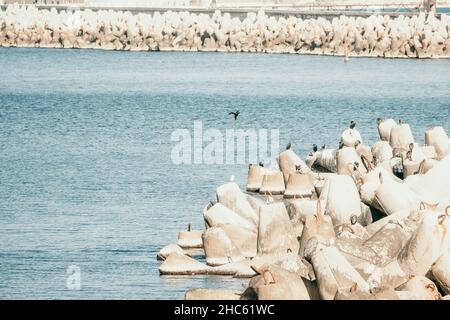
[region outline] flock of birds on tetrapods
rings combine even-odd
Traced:
[[[235,121],[236,121],[241,113],[238,109],[237,111],[233,112],[229,112],[228,116],[233,115]],[[356,126],[356,122],[352,120],[349,125],[349,129],[354,129]],[[318,146],[315,144],[313,144],[312,151],[314,153],[318,151]],[[293,143],[289,142],[286,147],[286,151],[287,150],[291,149]],[[339,143],[339,148],[337,149],[342,149],[344,146],[342,139]],[[259,166],[264,167],[264,162],[260,160],[259,165]],[[327,148],[327,146],[325,143],[321,148],[321,150],[323,150]],[[379,124],[382,120],[383,119],[379,118],[377,120],[377,124]],[[399,124],[403,123],[403,120],[399,119]],[[301,168],[296,168],[299,169]]]

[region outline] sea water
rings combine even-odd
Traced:
[[[224,133],[228,129],[278,129],[280,149],[291,141],[293,150],[304,159],[313,144],[337,147],[341,133],[353,119],[367,144],[377,142],[376,117],[400,118],[411,125],[416,141],[423,143],[425,129],[431,125],[441,125],[450,133],[450,60],[424,60],[353,58],[346,65],[341,57],[224,53],[114,52],[83,50],[32,49],[0,48],[0,298],[23,299],[182,299],[188,288],[233,288],[241,292],[249,281],[213,276],[177,277],[159,275],[156,254],[162,246],[177,242],[177,234],[191,223],[195,229],[203,229],[202,208],[215,198],[215,189],[234,175],[241,188],[245,188],[247,164],[173,164],[171,134],[178,129],[193,131],[194,121],[201,121],[204,128],[214,128]],[[242,112],[236,121],[227,113],[237,110]],[[73,275],[79,275],[78,287],[71,282]]]

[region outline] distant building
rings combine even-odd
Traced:
[[[172,7],[175,8],[187,7],[191,6],[191,0],[85,0],[85,5],[95,7],[145,7],[164,8],[168,8]]]
[[[94,7],[100,7],[147,8],[183,8],[187,7],[208,8],[256,8],[260,7],[267,8],[274,8],[301,7],[306,9],[321,8],[326,8],[332,10],[355,8],[361,9],[386,7],[401,8],[411,8],[417,10],[422,10],[428,12],[436,12],[437,3],[441,6],[450,7],[450,0],[351,0],[0,0],[0,4],[10,4],[14,3],[25,4],[52,5],[68,5],[72,4],[81,6]]]
[[[75,4],[79,5],[85,3],[85,0],[0,0],[0,4],[4,4],[4,5],[17,3],[20,4],[28,4],[47,5],[58,5],[71,4]]]

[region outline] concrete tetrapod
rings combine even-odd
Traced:
[[[379,135],[381,140],[389,142],[390,140],[391,133],[391,129],[397,125],[397,123],[391,118],[388,119],[380,120],[377,126],[378,128]]]
[[[431,273],[436,282],[445,294],[450,294],[450,252],[448,252],[440,257],[431,268]]]
[[[407,282],[396,288],[396,291],[401,300],[441,300],[442,297],[437,288],[435,284],[429,279],[423,276],[412,276]]]
[[[354,215],[358,219],[361,214],[361,207],[360,202],[361,202],[358,191],[353,180],[349,176],[343,175],[337,175],[329,178],[319,198],[325,202],[325,214],[331,217],[334,226],[350,223],[350,218]]]
[[[392,174],[392,172],[388,171],[381,164],[370,171],[366,174],[362,176],[362,184],[360,187],[360,194],[362,202],[369,206],[376,208],[377,210],[384,211],[380,204],[376,200],[376,191],[379,186],[385,181],[391,181],[401,183],[401,180]]]
[[[338,173],[336,156],[337,150],[335,149],[324,149],[317,152],[316,153],[316,158],[315,163],[316,163],[322,168],[329,172],[334,173]]]
[[[200,288],[196,289],[189,289],[185,294],[184,300],[240,300],[242,292],[239,292],[235,290],[221,289],[209,289]]]
[[[388,215],[404,209],[412,210],[413,209],[418,209],[422,200],[419,196],[415,193],[405,184],[394,181],[395,180],[384,179],[384,175],[380,174],[380,185],[376,188],[375,193],[374,199],[372,203],[376,203],[375,207],[381,208],[382,212]]]
[[[271,203],[260,208],[260,216],[258,232],[258,254],[275,255],[279,253],[285,253],[289,251],[294,252],[298,252],[299,248],[299,243],[295,236],[295,231],[288,215],[286,208],[283,203]]]
[[[266,193],[274,195],[283,194],[285,191],[284,177],[282,172],[278,171],[271,171],[267,170],[264,176],[263,181],[261,187],[259,191],[260,194],[266,194]]]
[[[289,177],[284,194],[284,198],[311,198],[315,190],[313,183],[313,178],[309,174],[293,173],[289,175]]]
[[[187,231],[180,231],[178,235],[178,240],[177,244],[182,248],[201,248],[203,245],[202,238],[202,234],[203,232],[199,230],[190,230],[192,229],[190,223]]]
[[[388,141],[378,141],[372,146],[371,151],[374,158],[375,164],[379,164],[390,161],[392,159],[393,155],[393,150]]]
[[[369,285],[343,256],[336,247],[323,245],[316,237],[312,237],[308,243],[306,252],[306,256],[311,262],[313,266],[321,297],[325,300],[333,300],[339,290],[349,290],[353,289],[368,293],[369,291]]]
[[[444,213],[441,214],[435,211],[425,210],[422,214],[423,218],[419,226],[403,249],[399,255],[399,263],[402,269],[409,274],[418,275],[424,275],[429,271],[431,267],[444,253],[448,252],[450,245],[450,233],[446,230],[450,230],[450,218]]]
[[[356,151],[354,147],[344,147],[337,151],[336,155],[337,167],[337,173],[340,175],[352,175],[354,170],[354,166],[357,166],[357,170],[362,174],[366,173],[367,171],[361,160],[361,158]]]
[[[426,173],[422,175],[412,183],[410,185],[410,189],[420,196],[423,201],[427,203],[439,203],[446,199],[450,199],[450,188],[448,187],[450,184],[450,154],[436,164]]]
[[[450,150],[450,142],[449,138],[442,126],[437,126],[439,127],[434,127],[430,128],[425,131],[425,144],[429,146],[433,146],[435,148],[437,159],[441,159],[448,155]]]
[[[232,262],[211,268],[208,272],[208,274],[213,275],[225,275],[232,276],[236,278],[250,278],[256,275],[256,272],[252,269],[251,264],[251,260],[247,259]]]
[[[217,226],[221,224],[229,224],[241,227],[250,231],[254,230],[255,234],[257,229],[253,223],[247,220],[236,213],[222,204],[220,203],[213,204],[215,205],[204,207],[203,214],[207,227]]]
[[[229,182],[217,188],[216,192],[217,196],[218,202],[222,204],[239,215],[243,218],[251,222],[257,227],[258,221],[258,216],[248,201],[246,196],[240,189],[238,185],[234,182]]]
[[[398,293],[392,288],[386,288],[388,289],[378,290],[376,292],[370,293],[357,291],[357,288],[355,291],[349,290],[338,290],[335,296],[334,300],[400,300]]]
[[[428,145],[422,145],[424,146],[420,146],[422,153],[425,157],[427,159],[432,159],[437,158],[437,154],[434,146]]]
[[[359,141],[361,144],[363,141],[359,132],[357,129],[353,129],[349,128],[342,133],[341,138],[342,141],[345,146],[350,147],[354,147],[356,142]]]
[[[210,268],[210,267],[194,259],[183,254],[177,252],[173,252],[168,256],[160,266],[159,272],[164,275],[189,275],[206,274]]]
[[[426,275],[434,263],[444,254],[449,251],[450,241],[450,234],[446,233],[450,226],[450,222],[446,215],[440,214],[435,211],[425,210],[421,213],[422,217],[421,222],[407,243],[400,252],[397,259],[387,265],[374,270],[367,281],[375,283],[382,287],[395,287],[407,281],[409,277],[413,275],[418,276]]]
[[[183,250],[179,245],[175,244],[170,244],[164,247],[158,252],[157,257],[158,260],[164,260],[172,253],[176,252],[180,254],[184,254]]]
[[[265,168],[258,165],[254,165],[250,164],[248,169],[248,173],[247,184],[246,190],[252,192],[258,192],[262,184],[263,179],[265,172]]]
[[[255,276],[250,280],[248,288],[244,292],[242,296],[243,299],[252,300],[310,300],[310,297],[303,281],[297,274],[287,271],[282,268],[275,266],[270,266],[258,271],[259,275]]]
[[[246,259],[240,252],[239,250],[230,239],[223,229],[219,227],[212,227],[207,229],[204,233],[202,238],[204,247],[207,264],[213,266],[223,265],[228,263],[238,261]]]
[[[319,236],[327,241],[331,244],[335,241],[335,233],[334,228],[331,217],[323,214],[321,202],[319,199],[316,203],[316,215],[308,215],[305,220],[304,228],[300,242],[299,256],[304,257],[305,253],[305,249],[307,244],[311,238],[315,236]]]
[[[404,150],[408,150],[410,144],[414,142],[414,138],[410,127],[409,124],[404,123],[400,123],[393,127],[392,126],[390,137],[390,144],[393,149]]]
[[[282,152],[278,155],[277,160],[280,170],[282,171],[285,185],[287,184],[290,175],[297,172],[305,174],[310,171],[309,167],[300,158],[295,152],[289,149]]]

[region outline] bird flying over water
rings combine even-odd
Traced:
[[[236,112],[231,112],[227,115],[233,115],[235,120],[237,120],[238,116],[239,116],[240,112],[238,109]]]

